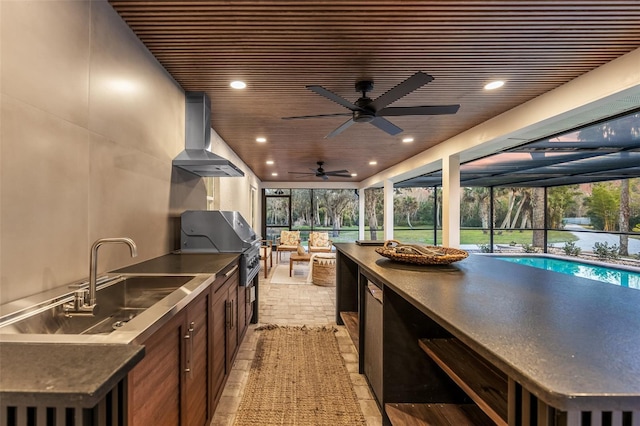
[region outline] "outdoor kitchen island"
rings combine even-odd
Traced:
[[[371,247],[336,242],[337,255],[336,322],[347,326],[359,352],[359,370],[366,376],[382,409],[384,424],[406,424],[601,425],[640,425],[640,291],[514,264],[478,254],[448,266],[422,266],[398,263],[382,257]]]

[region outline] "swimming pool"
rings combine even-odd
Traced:
[[[637,272],[575,261],[543,256],[494,256],[501,260],[566,274],[590,279],[618,285],[631,288],[640,289],[640,272]]]

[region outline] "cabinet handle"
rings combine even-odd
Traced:
[[[230,301],[227,301],[226,304],[227,323],[227,327],[230,329],[232,328],[231,321],[232,318],[231,313],[231,308],[232,306]]]
[[[190,355],[188,352],[185,357],[185,361],[186,367],[185,365],[184,372],[186,373],[190,373],[191,371],[190,366],[191,362],[190,359]],[[192,340],[192,335],[191,337],[190,331],[189,333],[184,335],[184,339],[187,340]]]
[[[193,360],[194,352],[193,348],[194,342],[193,333],[195,329],[195,323],[196,322],[192,321],[188,330],[189,332],[190,338],[189,363],[190,366]],[[192,369],[188,368],[188,372],[191,377],[191,370]]]
[[[191,377],[191,368],[190,368],[192,360],[193,352],[193,333],[195,329],[195,322],[192,321],[187,329],[188,333],[184,335],[184,339],[189,341],[189,347],[187,355],[186,353],[185,361],[187,365],[183,372],[188,373]]]
[[[235,271],[239,269],[239,266],[237,265],[236,264],[233,268],[224,274],[227,278],[231,276]]]

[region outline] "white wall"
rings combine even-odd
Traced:
[[[222,210],[232,210],[239,211],[245,219],[259,234],[260,226],[260,181],[253,172],[237,155],[212,128],[211,137],[211,151],[229,160],[238,167],[245,173],[245,177],[217,178],[215,208]],[[251,192],[252,187],[256,189],[255,193],[257,210],[254,216],[254,223],[252,223]]]
[[[90,244],[98,238],[125,236],[133,238],[138,246],[139,258],[131,259],[125,246],[104,246],[100,249],[99,272],[166,254],[176,247],[176,219],[184,209],[205,209],[206,195],[202,179],[193,179],[186,173],[172,167],[171,160],[184,148],[184,92],[141,43],[105,0],[34,1],[0,1],[0,124],[0,304],[84,278],[88,275]]]

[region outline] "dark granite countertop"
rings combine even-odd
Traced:
[[[344,243],[336,243],[337,250],[355,262],[382,284],[397,293],[548,404],[560,409],[640,410],[640,291],[507,262],[487,256],[473,255],[462,261],[446,266],[422,266],[397,263],[378,255],[373,248]]]
[[[4,342],[0,344],[0,362],[2,373],[0,377],[0,399],[5,406],[58,406],[92,408],[144,357],[144,347],[137,345],[103,344],[63,344]]]
[[[73,341],[56,342],[0,341],[0,395],[3,405],[53,405],[92,407],[144,357],[144,347],[134,343],[97,343],[94,336],[85,336],[87,341],[83,343],[83,336],[73,336]],[[239,254],[185,254],[173,253],[120,269],[112,273],[155,274],[216,274],[238,258]]]

